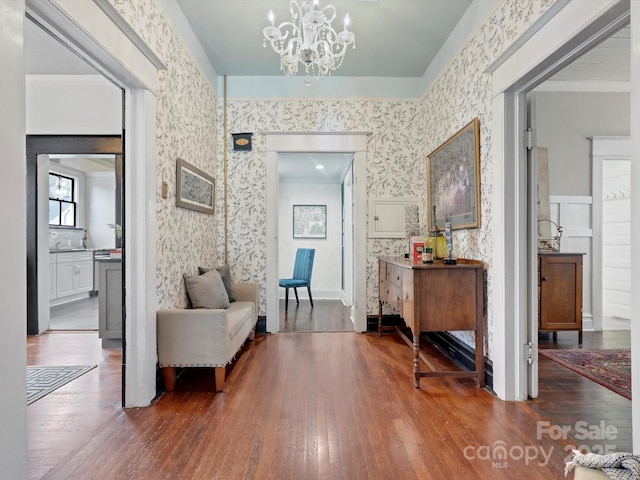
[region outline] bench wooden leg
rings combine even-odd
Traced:
[[[216,392],[222,392],[224,387],[226,371],[226,367],[215,367],[215,384]]]
[[[173,391],[175,387],[176,375],[176,371],[175,367],[163,367],[163,374],[165,383],[165,387],[167,391]]]

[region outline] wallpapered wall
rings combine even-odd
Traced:
[[[197,273],[197,266],[216,265],[216,217],[212,215],[175,206],[176,158],[182,158],[205,172],[213,175],[215,171],[216,139],[215,133],[217,128],[216,117],[217,99],[212,87],[198,69],[181,42],[163,16],[153,0],[110,0],[125,19],[165,63],[167,70],[160,72],[157,110],[158,187],[164,179],[169,185],[169,199],[161,199],[159,187],[155,197],[158,225],[158,238],[157,291],[159,308],[186,307],[187,300],[182,277],[184,273]]]
[[[252,152],[233,152],[230,138],[225,143],[228,152],[229,218],[229,263],[234,266],[234,276],[244,281],[252,280],[261,284],[261,315],[266,311],[265,291],[266,279],[266,229],[265,132],[371,132],[367,141],[367,198],[378,196],[418,196],[426,203],[426,156],[477,115],[480,119],[481,139],[481,228],[454,232],[455,252],[458,256],[483,260],[487,268],[487,312],[489,357],[491,348],[492,286],[491,266],[493,253],[491,233],[492,197],[503,193],[491,191],[493,164],[491,152],[491,76],[482,72],[556,0],[506,0],[494,13],[426,93],[423,99],[416,101],[396,100],[311,101],[231,100],[227,103],[228,132],[254,132],[254,147]],[[367,244],[367,314],[377,314],[378,280],[378,256],[404,252],[406,240],[368,239]],[[473,333],[456,334],[465,342],[473,345]],[[219,106],[219,125],[222,126],[222,99]],[[218,153],[219,160],[224,155],[221,149]],[[224,244],[219,237],[218,244],[221,248]]]
[[[489,190],[494,169],[490,131],[491,119],[491,77],[482,72],[556,0],[505,0],[483,26],[470,37],[470,41],[420,100],[281,101],[271,100],[230,100],[227,106],[228,132],[254,132],[252,152],[233,152],[231,139],[222,137],[222,100],[217,98],[152,0],[110,0],[124,17],[169,67],[161,73],[158,103],[158,179],[175,186],[175,157],[182,157],[209,173],[215,170],[217,199],[215,216],[175,208],[172,196],[169,200],[156,199],[158,214],[158,295],[160,307],[181,307],[185,301],[181,277],[185,271],[194,271],[198,265],[224,261],[223,198],[222,188],[224,147],[228,153],[228,258],[235,281],[255,281],[261,285],[261,315],[265,314],[266,256],[266,182],[265,132],[371,132],[367,141],[367,196],[425,196],[425,156],[477,115],[481,123],[481,229],[455,232],[456,255],[483,260],[487,267],[487,313],[490,350],[491,345],[492,303],[492,199],[502,193]],[[375,313],[377,308],[377,256],[404,251],[404,240],[369,239],[367,243],[367,313]],[[464,341],[471,343],[471,337],[461,335]],[[220,140],[216,145],[215,130]]]
[[[227,104],[228,132],[253,132],[253,152],[233,152],[231,141],[227,139],[228,156],[229,260],[234,278],[244,281],[253,280],[261,286],[261,315],[266,312],[266,180],[266,149],[264,132],[371,132],[367,139],[367,196],[424,196],[425,174],[424,159],[412,139],[424,138],[421,101],[370,100],[338,101],[307,100],[301,101],[245,101],[231,99]],[[367,243],[367,285],[368,311],[377,313],[377,255],[381,252],[395,251],[406,243],[395,240],[377,240],[375,244]],[[290,80],[304,82],[303,78],[294,78]],[[222,249],[224,242],[219,238],[218,244]],[[220,150],[219,159],[224,154]]]

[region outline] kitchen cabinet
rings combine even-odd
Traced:
[[[582,345],[582,275],[583,253],[538,253],[539,316],[539,331],[553,331],[553,337],[556,341],[558,331],[578,331],[578,342]]]
[[[50,280],[50,290],[51,288],[51,284],[55,284],[55,299],[51,299],[52,292],[50,291],[50,299],[53,303],[58,304],[82,298],[93,289],[93,256],[91,251],[79,251],[75,252],[66,252],[49,255],[56,255],[55,272],[55,280]],[[53,277],[52,264],[50,259],[50,276]]]
[[[99,338],[102,338],[102,347],[121,347],[122,343],[122,266],[121,259],[101,259],[96,261],[98,266],[100,290],[98,295],[99,301]]]

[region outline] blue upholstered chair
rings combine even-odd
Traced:
[[[295,294],[297,305],[299,305],[299,300],[297,290],[298,287],[307,287],[311,307],[313,308],[313,302],[310,288],[314,257],[315,253],[315,249],[308,249],[300,248],[297,249],[292,278],[279,279],[279,286],[285,288],[285,312],[288,312],[288,308],[289,288],[293,288]]]

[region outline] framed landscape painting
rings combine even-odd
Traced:
[[[182,159],[178,158],[176,164],[176,205],[178,206],[212,214],[214,213],[214,178]]]
[[[480,162],[479,119],[475,118],[427,157],[427,187],[428,227],[437,226],[443,228],[446,220],[451,222],[451,229],[479,228],[480,224]]]

